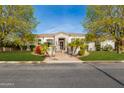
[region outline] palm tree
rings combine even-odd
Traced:
[[[71,54],[75,55],[78,48],[85,50],[86,46],[85,48],[86,43],[85,45],[85,40],[83,39],[76,39],[70,43],[69,42],[69,46],[73,48],[74,52]],[[81,48],[82,47],[84,48]]]

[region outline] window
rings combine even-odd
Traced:
[[[74,38],[72,38],[71,41],[72,42],[76,39]]]
[[[46,41],[51,45],[55,44],[54,43],[53,39],[47,39]]]
[[[38,43],[41,43],[41,39],[38,39]]]
[[[38,42],[41,42],[41,39],[38,39]]]

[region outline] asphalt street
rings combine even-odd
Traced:
[[[124,84],[124,63],[103,63],[99,64],[93,63],[95,64],[79,63],[61,63],[57,64],[0,64],[0,87],[3,88],[9,87],[10,88],[122,88],[124,87],[123,82]]]

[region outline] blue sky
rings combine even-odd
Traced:
[[[85,17],[86,15],[86,6],[80,5],[81,6],[77,5],[35,5],[37,6],[33,6],[35,10],[35,16],[40,23],[38,25],[35,32],[33,33],[38,34],[47,33],[64,32],[81,33],[85,33],[85,31],[82,25],[81,24],[81,23]]]

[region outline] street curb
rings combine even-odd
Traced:
[[[117,60],[98,60],[96,61],[83,61],[83,63],[124,63],[124,60],[119,61]]]
[[[12,64],[41,64],[46,62],[38,61],[0,61],[0,64],[4,63],[7,64],[7,63]]]
[[[115,60],[111,61],[110,60],[106,61],[107,60],[103,61],[105,60],[100,61],[102,60],[98,61],[99,60],[95,61],[70,61],[72,62],[68,61],[63,61],[65,60],[61,61],[0,61],[0,64],[4,63],[7,64],[7,63],[10,64],[50,64],[63,63],[124,63],[124,60],[120,61]]]

